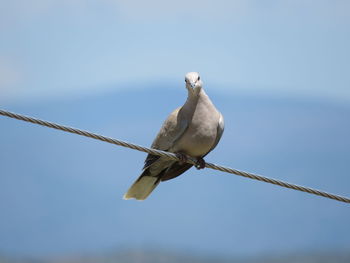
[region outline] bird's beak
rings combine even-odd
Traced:
[[[196,86],[196,82],[191,82],[190,85],[193,90],[194,90]]]

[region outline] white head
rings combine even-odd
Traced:
[[[186,86],[187,90],[193,94],[198,94],[202,88],[203,83],[202,82],[200,78],[199,73],[195,72],[190,72],[186,74],[185,78]]]

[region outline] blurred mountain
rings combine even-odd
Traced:
[[[144,251],[129,251],[96,256],[73,256],[64,258],[38,259],[18,259],[0,258],[0,263],[98,263],[112,263],[116,262],[121,263],[329,263],[333,262],[340,263],[346,263],[350,262],[350,253],[317,253],[295,254],[272,256],[261,256],[253,258],[245,257],[247,258],[232,258],[208,257],[193,255],[189,255],[172,253]]]
[[[339,202],[207,169],[200,171],[192,169],[177,179],[161,184],[146,202],[125,201],[120,198],[139,174],[146,154],[78,136],[6,118],[0,117],[0,212],[0,251],[14,255],[25,256],[50,255],[107,251],[112,247],[123,249],[137,248],[145,249],[186,251],[198,253],[220,254],[224,257],[282,253],[319,250],[350,250],[349,206]],[[225,94],[208,88],[207,92],[225,117],[226,125],[224,136],[218,147],[206,157],[208,161],[291,182],[349,196],[350,130],[350,108],[323,101],[311,101],[307,99],[258,96],[231,93]],[[184,89],[164,89],[158,85],[149,85],[156,88],[130,89],[91,96],[66,98],[28,104],[6,105],[8,110],[75,127],[143,145],[149,146],[166,116],[175,108],[183,104],[187,94]]]

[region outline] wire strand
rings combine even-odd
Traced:
[[[67,132],[76,134],[98,140],[117,145],[148,153],[154,155],[165,157],[177,161],[181,160],[173,153],[145,147],[127,142],[111,138],[86,131],[62,125],[14,113],[3,110],[0,109],[0,115],[6,116],[11,118],[28,122]],[[224,172],[233,174],[252,179],[276,185],[283,187],[308,193],[339,201],[341,202],[350,203],[350,198],[337,195],[318,190],[303,186],[293,184],[279,180],[258,175],[246,172],[241,171],[234,169],[206,162],[205,167]],[[196,164],[196,160],[188,156],[188,163],[195,165]]]

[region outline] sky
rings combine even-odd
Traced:
[[[207,93],[225,117],[225,132],[218,146],[208,157],[208,161],[241,170],[348,196],[350,152],[349,130],[350,74],[350,1],[333,0],[257,1],[247,0],[217,1],[146,1],[18,0],[8,1],[0,0],[0,108],[90,131],[142,145],[149,146],[166,115],[185,101],[184,75],[189,71],[199,71]],[[212,254],[243,255],[332,250],[350,250],[349,210],[347,204],[233,176],[217,177],[220,173],[206,169],[200,172],[192,169],[183,176],[161,185],[146,202],[126,202],[121,197],[140,173],[145,155],[139,152],[123,149],[77,136],[0,117],[0,212],[0,252],[18,255],[33,255],[104,251],[123,248],[168,249]]]
[[[330,100],[345,103],[350,101],[350,14],[350,2],[345,0],[295,1],[255,1],[249,0],[219,1],[116,1],[112,0],[92,1],[15,0],[0,2],[0,102],[4,104],[41,101],[52,98],[78,96],[103,92],[107,89],[124,89],[131,85],[144,88],[146,83],[163,83],[165,88],[169,80],[176,85],[182,85],[185,73],[189,71],[199,71],[205,83],[212,88],[231,93],[240,92],[259,94],[297,96]]]

